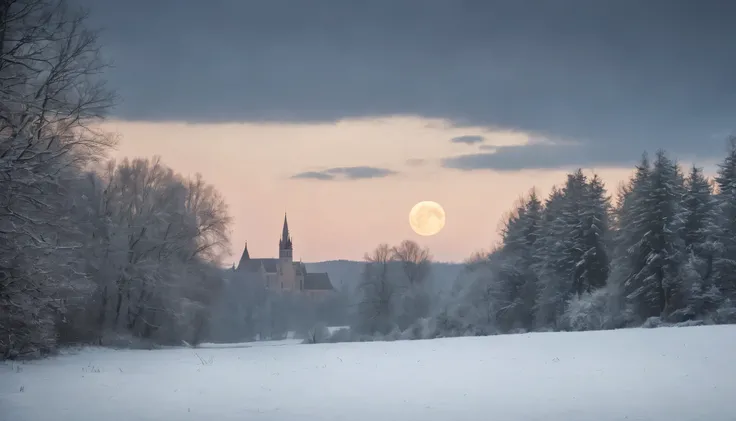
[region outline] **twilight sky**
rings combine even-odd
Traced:
[[[233,260],[247,238],[252,256],[274,256],[283,212],[287,210],[295,241],[295,255],[307,261],[359,257],[378,243],[413,238],[431,247],[438,260],[459,260],[495,241],[499,219],[518,196],[536,184],[545,195],[551,185],[562,181],[566,170],[579,166],[602,174],[613,191],[642,151],[664,147],[682,161],[708,164],[721,156],[736,113],[736,30],[736,2],[708,0],[562,0],[551,2],[524,0],[304,0],[175,0],[75,0],[90,5],[93,24],[103,28],[104,53],[116,63],[108,78],[123,99],[108,124],[122,135],[118,156],[161,156],[166,164],[185,174],[200,172],[226,196],[233,216]],[[406,213],[419,200],[436,200],[444,205],[449,219],[443,233],[428,239],[411,234]]]

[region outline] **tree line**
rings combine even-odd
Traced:
[[[501,331],[542,329],[567,330],[598,329],[640,325],[644,323],[676,323],[694,321],[725,323],[734,321],[734,261],[736,250],[732,233],[736,223],[733,210],[736,205],[736,143],[732,142],[713,182],[704,176],[702,168],[694,166],[685,171],[662,150],[657,152],[652,163],[645,153],[630,180],[619,187],[614,206],[598,176],[586,177],[581,170],[568,175],[564,186],[553,190],[543,204],[533,191],[514,210],[504,223],[502,243],[486,260],[494,265],[492,275],[497,290],[493,292],[498,327]]]
[[[428,296],[427,288],[418,288],[411,275],[400,270],[424,267],[430,270],[429,251],[424,250],[421,258],[407,257],[383,244],[367,256],[355,325],[350,340],[388,339],[497,334],[514,332],[606,329],[667,324],[736,323],[736,139],[732,139],[726,157],[719,165],[716,177],[710,180],[697,165],[685,170],[660,149],[652,161],[645,152],[630,179],[620,185],[613,201],[599,175],[587,175],[580,169],[568,174],[564,184],[554,187],[547,198],[541,199],[534,189],[520,200],[502,221],[501,242],[489,253],[477,253],[468,260],[464,273],[456,280],[445,280],[453,285],[449,293],[424,298],[431,308],[416,305],[412,300]],[[401,246],[417,249],[418,245],[407,242]],[[346,333],[338,340],[348,340]]]
[[[100,53],[96,33],[85,26],[86,15],[61,0],[0,0],[0,359],[51,353],[60,344],[91,343],[112,345],[122,337],[172,343],[185,339],[196,341],[206,328],[209,305],[222,278],[218,260],[227,252],[229,215],[221,195],[199,176],[187,178],[176,173],[156,159],[108,161],[106,155],[117,143],[114,135],[100,131],[99,124],[116,101],[116,95],[105,85],[104,72],[108,65]]]

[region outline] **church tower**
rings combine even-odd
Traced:
[[[293,247],[291,238],[289,232],[287,218],[285,213],[284,220],[281,238],[279,242],[279,259],[285,260],[292,261],[293,257]]]

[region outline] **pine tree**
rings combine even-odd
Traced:
[[[634,176],[629,182],[620,186],[617,199],[617,205],[614,211],[614,220],[615,230],[613,234],[614,242],[614,259],[619,273],[627,273],[620,277],[622,281],[635,269],[636,263],[632,248],[637,244],[639,238],[644,234],[637,222],[641,199],[645,195],[648,185],[651,172],[651,165],[646,152],[636,167]]]
[[[499,301],[500,305],[498,319],[502,329],[507,330],[518,328],[529,330],[533,327],[537,277],[533,269],[536,265],[537,257],[535,253],[541,221],[543,206],[536,193],[532,191],[527,199],[523,201],[509,218],[502,232],[503,246],[501,252],[503,264],[499,271],[500,293]]]
[[[693,166],[685,181],[685,191],[682,203],[680,218],[683,222],[682,237],[686,254],[682,270],[686,306],[679,311],[680,318],[691,319],[706,316],[714,311],[722,301],[720,292],[714,283],[713,271],[715,253],[719,249],[717,237],[717,226],[715,200],[712,193],[712,187],[700,168]]]
[[[576,268],[585,251],[581,242],[583,227],[580,216],[583,211],[587,179],[580,169],[574,173],[568,175],[565,185],[559,192],[559,196],[550,198],[551,209],[545,215],[545,224],[543,228],[544,238],[540,240],[540,248],[544,253],[540,253],[538,267],[540,278],[539,292],[537,302],[539,314],[538,323],[546,327],[557,327],[557,322],[565,310],[565,304],[574,293],[578,275]]]
[[[719,170],[715,179],[718,189],[716,200],[718,215],[718,228],[716,236],[721,251],[714,259],[714,285],[729,299],[736,300],[736,138],[731,138],[731,145],[728,155],[719,166]]]
[[[695,252],[697,254],[703,254],[703,248],[708,246],[708,241],[712,240],[716,223],[715,216],[715,201],[712,193],[712,188],[708,180],[704,175],[702,169],[693,165],[685,181],[685,191],[682,203],[683,239],[686,250]]]
[[[624,265],[623,282],[627,300],[636,314],[642,319],[653,317],[667,317],[682,304],[682,282],[679,271],[683,255],[682,241],[679,237],[679,206],[683,193],[682,178],[677,164],[668,158],[664,151],[659,150],[651,172],[648,168],[648,160],[644,157],[622,205],[619,217],[620,228],[618,249],[622,254],[620,264]]]
[[[585,187],[583,202],[580,216],[580,220],[582,224],[580,241],[583,252],[576,265],[574,292],[578,296],[585,292],[590,292],[605,285],[609,274],[609,256],[607,244],[609,235],[610,217],[610,199],[607,195],[604,184],[599,176],[595,175]]]
[[[581,263],[586,252],[587,248],[584,241],[585,222],[583,216],[586,208],[587,188],[587,179],[579,168],[575,173],[568,175],[568,179],[563,191],[564,201],[562,218],[559,222],[563,225],[562,231],[563,237],[559,239],[559,243],[564,245],[563,264],[562,262],[563,274],[566,281],[565,290],[565,301],[575,294],[582,293],[583,287],[581,277],[585,269]]]
[[[562,190],[554,187],[545,203],[539,238],[536,247],[538,260],[534,269],[538,276],[537,297],[535,306],[536,324],[538,328],[557,328],[556,323],[563,311],[563,304],[565,300],[564,275],[564,255],[565,247],[560,240],[565,238],[563,221],[564,201],[565,197]]]
[[[566,304],[571,298],[604,286],[608,275],[609,263],[606,243],[609,229],[610,205],[600,178],[596,176],[589,182],[581,169],[568,175],[566,184],[561,191],[554,190],[548,201],[538,250],[540,262],[537,268],[539,275],[539,292],[537,300],[538,324],[545,327],[555,327],[566,308]]]

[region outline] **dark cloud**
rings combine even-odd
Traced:
[[[479,170],[514,171],[524,169],[543,169],[570,168],[598,166],[613,166],[623,163],[635,162],[643,151],[635,151],[619,149],[612,145],[600,145],[594,146],[586,144],[559,144],[534,142],[527,145],[497,146],[486,152],[461,155],[442,159],[442,167],[468,171]]]
[[[334,180],[335,176],[326,172],[307,171],[309,172],[304,172],[296,174],[291,177],[293,179],[302,179],[325,180]]]
[[[106,54],[116,61],[109,77],[124,99],[115,116],[132,120],[184,120],[192,122],[244,121],[334,121],[349,117],[412,115],[449,119],[457,125],[479,125],[578,142],[586,147],[569,148],[555,160],[568,165],[602,155],[612,144],[621,157],[636,157],[642,149],[668,148],[672,153],[708,157],[722,150],[722,140],[710,135],[733,129],[736,103],[736,27],[728,17],[736,16],[736,2],[711,0],[620,0],[614,1],[566,0],[543,2],[512,0],[374,0],[370,1],[318,0],[303,2],[291,0],[212,0],[206,4],[192,0],[127,0],[82,0],[91,6],[94,22],[106,28],[102,36]],[[529,152],[522,159],[541,160]]]
[[[381,168],[366,166],[357,166],[353,167],[338,167],[332,168],[322,171],[311,171],[299,173],[291,177],[293,179],[308,179],[325,181],[342,179],[353,180],[371,179],[376,178],[381,178],[397,174],[396,172],[385,168]]]
[[[463,135],[465,136],[460,136],[449,139],[453,143],[462,143],[472,145],[484,142],[485,138],[483,136],[475,135]]]

